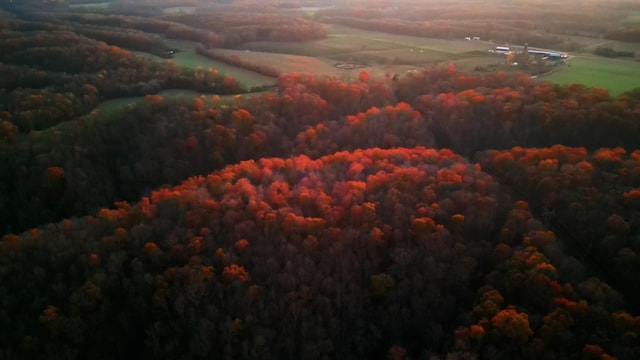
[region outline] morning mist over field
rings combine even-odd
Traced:
[[[0,11],[0,359],[254,359],[277,360],[636,359],[640,358],[640,261],[640,5],[635,1],[385,1],[1,0]]]

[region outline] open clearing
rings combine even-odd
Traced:
[[[250,52],[244,51],[224,49],[216,49],[217,52],[223,53],[229,55],[236,55],[244,61],[254,64],[263,64],[274,68],[284,73],[296,72],[301,73],[309,73],[321,76],[333,76],[345,81],[353,81],[358,79],[358,75],[360,71],[365,70],[372,76],[376,78],[383,78],[388,74],[404,74],[409,71],[421,68],[410,64],[394,65],[382,58],[374,58],[378,55],[371,55],[366,52],[358,52],[348,55],[344,53],[344,58],[338,56],[331,58],[313,57],[251,51]],[[366,66],[350,69],[339,68],[334,65],[338,62],[344,62]]]
[[[350,28],[337,25],[329,25],[327,28],[328,36],[334,36],[341,37],[346,40],[353,38],[359,38],[365,41],[375,41],[392,44],[391,46],[396,48],[398,47],[426,49],[453,54],[462,54],[471,51],[486,51],[494,48],[495,44],[485,41],[470,41],[462,39],[456,39],[450,40],[422,37],[406,35],[400,35]]]
[[[302,13],[308,16],[312,16],[319,11],[333,8],[336,6],[331,5],[329,6],[310,6],[298,7],[286,8],[282,9],[283,12]]]
[[[28,137],[41,139],[41,141],[55,141],[56,135],[75,131],[71,129],[77,129],[79,121],[83,122],[100,120],[107,121],[120,111],[144,101],[144,96],[139,96],[135,97],[127,97],[119,98],[103,101],[90,113],[78,118],[60,123],[56,125],[40,131],[33,131],[29,133],[18,135],[24,138]],[[159,95],[166,99],[182,99],[189,100],[205,96],[209,98],[218,94],[202,93],[190,90],[174,89],[160,91]],[[261,96],[270,91],[262,91],[249,94],[225,95],[218,95],[220,99],[218,104],[230,104],[235,101],[236,96],[239,95],[245,98],[250,98],[254,96]],[[95,118],[91,115],[98,113],[106,116]]]
[[[617,51],[631,51],[635,52],[636,58],[640,58],[640,43],[629,42],[625,42],[621,41],[612,40],[600,46],[605,47],[611,48]],[[595,50],[595,46],[594,48],[589,50]]]
[[[275,68],[281,72],[296,72],[335,76],[347,81],[357,79],[359,71],[365,70],[378,79],[393,74],[403,75],[409,71],[432,66],[444,66],[451,61],[459,70],[470,72],[479,67],[490,69],[503,64],[504,60],[489,53],[497,45],[488,41],[471,41],[460,39],[449,40],[390,34],[350,28],[337,25],[327,25],[327,39],[307,42],[253,42],[245,44],[241,50],[215,49],[223,54],[237,56],[243,61]],[[582,83],[588,86],[604,88],[614,96],[638,86],[640,75],[640,64],[634,61],[596,57],[590,54],[598,45],[640,53],[640,44],[629,43],[589,37],[567,36],[567,41],[573,41],[584,46],[584,55],[579,55],[568,61],[567,65],[555,68],[553,72],[540,78],[559,84]],[[167,45],[182,50],[174,55],[174,60],[178,66],[194,69],[198,66],[216,68],[222,73],[231,75],[246,87],[274,84],[276,79],[208,58],[195,52],[196,42],[166,39]],[[339,69],[334,66],[338,61],[366,66],[354,69]],[[159,61],[167,61],[149,54],[138,53]]]
[[[386,51],[395,50],[408,54],[412,51],[418,53],[422,52],[425,63],[435,60],[428,55],[439,54],[438,58],[444,54],[451,56],[465,56],[479,52],[485,52],[496,47],[491,43],[482,41],[448,40],[401,35],[355,29],[336,25],[327,25],[327,39],[305,42],[253,42],[245,44],[244,48],[249,50],[280,53],[318,57],[330,57],[352,53],[366,52],[372,54],[378,51]]]
[[[75,4],[73,4],[68,5],[70,9],[94,10],[105,10],[109,8],[110,4],[110,2],[99,2],[95,3]]]
[[[134,97],[126,97],[107,100],[100,103],[94,110],[109,115],[113,114],[127,106],[132,106],[140,102],[144,101],[144,96],[138,96]],[[195,92],[197,91],[178,89],[169,89],[157,93],[166,99],[178,99],[182,98],[187,100],[201,97],[203,95],[207,97],[210,97],[218,94]],[[240,95],[246,98],[250,98],[253,96],[260,96],[270,91],[267,90],[248,94],[227,95],[218,95],[221,103],[231,103],[237,95]]]
[[[312,57],[286,54],[251,51],[245,51],[225,49],[215,49],[216,53],[226,56],[231,56],[235,55],[244,61],[253,64],[262,64],[266,66],[274,68],[284,73],[293,72],[323,74],[333,74],[336,69],[328,61]]]
[[[195,14],[196,12],[196,7],[194,6],[177,6],[175,7],[171,7],[163,9],[162,12],[165,14],[171,15],[184,14]]]
[[[163,58],[149,53],[138,51],[134,51],[128,50],[133,54],[144,57],[153,61],[164,62],[171,60],[178,66],[194,70],[199,66],[205,69],[210,67],[218,70],[222,74],[231,76],[248,89],[252,87],[274,85],[277,79],[245,69],[227,64],[223,62],[211,59],[196,53],[190,53],[180,52],[173,55],[173,58],[169,59]]]
[[[448,62],[466,60],[482,65],[501,62],[487,51],[495,48],[495,44],[486,41],[448,40],[401,35],[356,29],[335,25],[327,25],[327,38],[308,42],[253,42],[243,45],[242,49],[251,50],[235,52],[242,60],[270,65],[284,71],[313,72],[320,74],[333,74],[342,78],[357,78],[357,74],[361,69],[346,70],[333,68],[335,62],[343,62],[366,65],[365,69],[373,76],[382,77],[387,73],[403,74],[410,70],[431,66]],[[297,57],[282,57],[284,54],[301,56],[307,59],[303,71],[298,69],[298,65],[290,62]],[[330,65],[332,69],[327,69],[325,65]]]
[[[583,36],[571,35],[556,35],[564,39],[565,45],[569,45],[576,49],[575,52],[591,52],[599,46],[605,46],[612,41],[607,39],[596,37]]]
[[[408,49],[399,49],[379,51],[363,51],[332,56],[331,59],[350,62],[363,63],[368,65],[373,64],[408,65],[414,65],[416,66],[430,64],[450,59],[458,58],[457,56],[437,51],[417,49]]]
[[[199,66],[206,68],[210,67],[217,69],[220,73],[231,76],[248,89],[252,87],[274,85],[277,79],[248,70],[210,59],[195,52],[195,43],[190,41],[172,40],[165,40],[169,46],[181,50],[181,52],[176,53],[172,59],[166,59],[149,53],[137,51],[131,51],[131,53],[156,61],[163,62],[170,60],[174,61],[176,65],[194,70]],[[143,96],[136,97],[126,97],[107,100],[100,103],[94,110],[102,112],[110,115],[123,108],[144,100]],[[192,90],[174,89],[170,89],[159,92],[165,98],[194,98],[204,94]],[[221,101],[231,100],[236,95],[220,95]],[[246,96],[250,96],[261,95],[267,91],[242,94]],[[203,95],[210,96],[215,94],[205,94]]]
[[[196,43],[191,41],[177,40],[166,39],[167,46],[181,50],[174,54],[172,60],[179,66],[194,69],[200,66],[206,69],[210,67],[216,69],[221,73],[226,74],[231,76],[244,86],[248,88],[260,86],[266,86],[275,84],[276,79],[248,70],[227,64],[223,62],[210,59],[195,52]],[[149,54],[151,57],[167,61],[167,59],[163,59]]]
[[[576,57],[569,60],[565,66],[556,70],[550,74],[542,77],[541,78],[560,84],[564,84],[581,83],[587,86],[602,88],[608,91],[612,96],[616,96],[628,90],[630,90],[639,86],[640,72],[640,65],[638,62],[623,60],[592,57]]]
[[[640,24],[640,12],[634,12],[630,14],[627,17],[622,20],[621,19],[621,23],[626,24]]]
[[[402,46],[388,42],[376,40],[351,37],[333,36],[329,35],[326,39],[304,42],[251,42],[244,45],[243,48],[254,51],[259,51],[289,54],[293,55],[326,57],[339,54],[363,51],[364,50],[386,50],[400,48]]]

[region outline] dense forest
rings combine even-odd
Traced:
[[[453,66],[430,67],[393,79],[376,77],[360,69],[353,80],[299,73],[278,74],[276,89],[248,89],[214,68],[185,69],[172,61],[154,62],[133,52],[163,53],[170,50],[162,37],[199,41],[198,51],[215,55],[215,47],[234,47],[249,40],[306,41],[326,36],[320,23],[290,15],[171,15],[163,18],[66,12],[2,14],[0,23],[0,359],[392,359],[640,359],[640,260],[640,88],[613,97],[603,89],[538,81],[520,72],[465,73]],[[319,13],[325,22],[349,21],[353,27],[379,26],[364,13],[336,13],[329,8]],[[101,101],[140,95],[144,99],[112,111],[95,110]],[[210,94],[187,99],[159,95],[165,89],[188,89]],[[387,26],[405,26],[380,19]]]

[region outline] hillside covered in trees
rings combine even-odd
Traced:
[[[56,19],[14,18],[0,24],[0,222],[0,359],[394,359],[640,359],[640,183],[640,88],[613,98],[605,90],[578,85],[558,86],[518,72],[466,73],[453,66],[425,68],[394,79],[376,77],[361,69],[352,80],[298,73],[280,74],[275,90],[249,94],[234,78],[211,68],[192,71],[170,62],[153,62],[99,37],[115,35],[99,27],[134,19],[67,14]],[[152,27],[167,36],[172,25],[219,33],[221,24],[178,15],[154,22],[147,20],[128,24],[147,34]],[[306,19],[274,18],[272,40],[292,39],[287,29],[303,27],[309,31],[295,42],[324,35]],[[126,96],[143,96],[142,100],[108,112],[95,107],[101,102]],[[159,91],[178,88],[210,93],[196,98],[163,97]],[[225,27],[242,24],[242,19],[227,17]],[[75,21],[94,24],[80,32]],[[219,44],[232,44],[226,34]],[[165,48],[158,42],[147,50]],[[339,16],[326,9],[324,16]]]

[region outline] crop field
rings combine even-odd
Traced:
[[[592,57],[575,57],[567,62],[566,66],[542,77],[555,83],[563,84],[580,83],[590,87],[595,87],[602,88],[608,91],[611,95],[615,96],[632,89],[638,86],[640,77],[640,64],[632,61]]]

